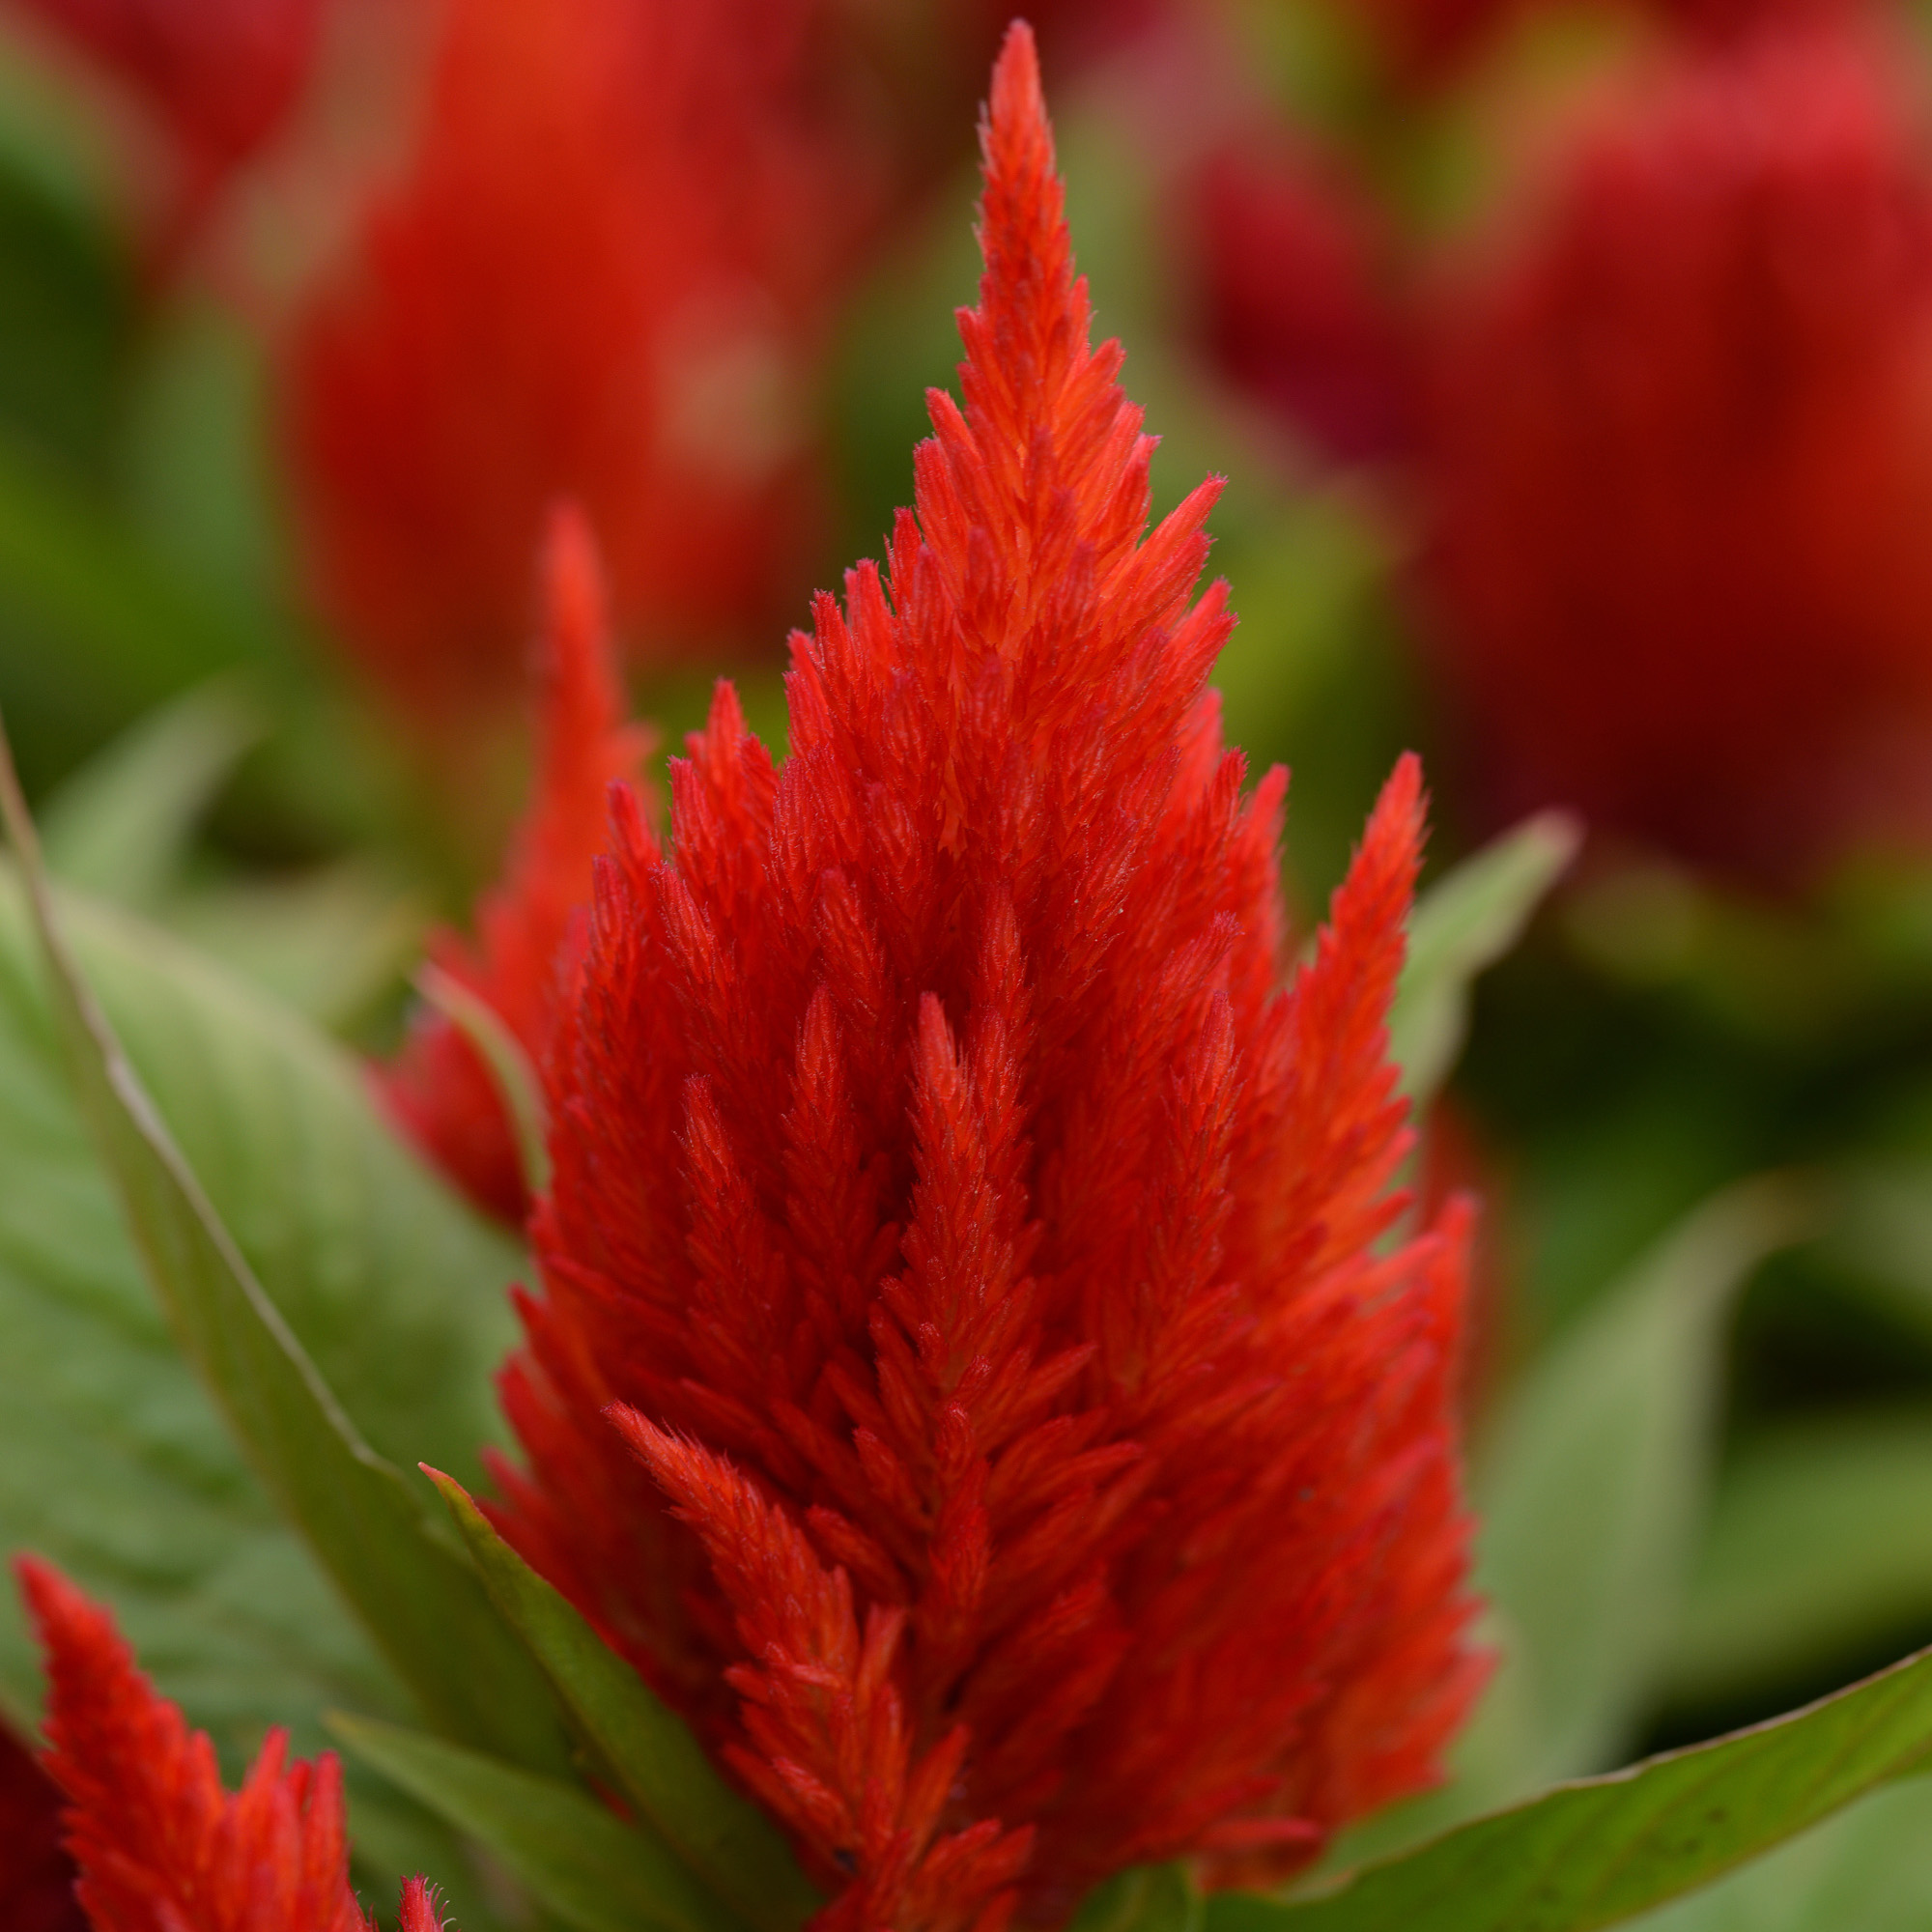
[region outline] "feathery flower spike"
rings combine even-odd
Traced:
[[[1543,803],[1574,805],[1598,824],[1776,887],[1802,884],[1859,840],[1932,841],[1932,154],[1884,44],[1867,32],[1818,31],[1768,40],[1723,59],[1682,60],[1608,99],[1580,125],[1534,201],[1443,280],[1429,316],[1428,471],[1435,526],[1427,582],[1442,682],[1465,714],[1488,811],[1501,821]]]
[[[433,965],[490,1009],[536,1067],[547,1051],[553,1009],[574,968],[572,919],[590,898],[592,863],[604,841],[609,785],[633,775],[653,739],[647,726],[625,723],[625,696],[615,660],[594,538],[581,513],[566,506],[554,512],[544,556],[544,615],[538,646],[541,718],[537,767],[526,815],[510,841],[502,878],[476,906],[474,946],[448,930],[433,936],[429,951]],[[418,1011],[400,1055],[379,1077],[390,1112],[428,1157],[485,1212],[520,1225],[527,1208],[523,1158],[498,1086],[469,1039],[442,1010],[426,1006]]]
[[[23,1556],[14,1568],[46,1656],[50,1691],[43,1767],[69,1801],[63,1816],[66,1844],[81,1873],[74,1889],[96,1932],[376,1932],[350,1889],[340,1766],[332,1754],[286,1763],[287,1734],[271,1730],[238,1794],[224,1792],[209,1738],[189,1732],[179,1708],[155,1693],[107,1613],[44,1562]],[[431,1904],[418,1879],[404,1890],[405,1932],[439,1932]]]
[[[777,770],[724,685],[673,778],[669,847],[619,787],[578,993],[551,1055],[552,1187],[531,1219],[546,1286],[502,1387],[528,1468],[497,1465],[504,1530],[693,1720],[833,1891],[820,1932],[973,1932],[1062,1921],[1090,1884],[1125,1864],[1192,1854],[1215,1883],[1293,1869],[1342,1822],[1428,1782],[1477,1686],[1452,1398],[1466,1208],[1392,1245],[1407,1133],[1384,1034],[1423,829],[1418,766],[1397,766],[1310,960],[1292,976],[1275,860],[1285,774],[1247,796],[1205,678],[1232,622],[1221,584],[1194,599],[1212,484],[1148,533],[1150,440],[1117,384],[1120,346],[1090,347],[1029,30],[1012,28],[985,120],[980,305],[962,314],[964,409],[939,391],[884,572],[863,563],[792,645],[789,761]]]

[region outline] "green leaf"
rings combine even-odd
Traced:
[[[1479,1581],[1504,1619],[1528,1732],[1513,1796],[1560,1776],[1600,1769],[1624,1746],[1663,1658],[1701,1523],[1713,1452],[1724,1318],[1737,1288],[1766,1255],[1809,1230],[1810,1203],[1796,1182],[1776,1177],[1728,1189],[1697,1210],[1556,1342],[1514,1394],[1485,1446],[1478,1465]]]
[[[1664,1688],[1685,1704],[1708,1705],[1862,1650],[1932,1615],[1932,1418],[1915,1413],[1861,1413],[1793,1423],[1747,1441],[1723,1475],[1667,1664]]]
[[[1426,1106],[1452,1068],[1466,1032],[1471,983],[1515,945],[1538,904],[1574,857],[1581,836],[1576,821],[1561,813],[1546,812],[1531,818],[1468,859],[1419,897],[1410,918],[1407,955],[1390,1019],[1391,1056],[1404,1070],[1404,1089],[1418,1112]]]
[[[568,1601],[530,1569],[490,1524],[459,1484],[434,1470],[428,1472],[442,1494],[494,1603],[544,1671],[580,1735],[635,1809],[692,1871],[761,1932],[792,1932],[820,1903],[770,1819],[726,1785],[682,1720],[658,1699],[629,1663],[614,1654]]]
[[[155,913],[168,930],[313,1023],[337,1033],[353,1029],[401,986],[419,954],[429,911],[419,895],[364,860],[354,858],[290,878],[244,877],[199,884],[171,895]]]
[[[1633,1922],[1644,1932],[1921,1932],[1932,1920],[1932,1780],[1918,1775],[1860,1801],[1851,1808],[1703,1889]]]
[[[64,899],[61,922],[77,962],[143,1087],[251,1270],[355,1424],[381,1454],[410,1468],[418,1459],[451,1457],[461,1469],[475,1470],[478,1444],[501,1434],[489,1378],[515,1337],[506,1290],[526,1264],[522,1251],[474,1215],[398,1141],[375,1108],[362,1064],[217,966],[128,914]]]
[[[372,1719],[330,1714],[327,1726],[344,1745],[458,1830],[486,1845],[540,1904],[580,1932],[740,1932],[739,1921],[701,1889],[661,1845],[630,1829],[580,1787],[507,1765],[497,1759]]]
[[[1932,1653],[1922,1653],[1853,1688],[1778,1720],[1603,1777],[1563,1786],[1516,1808],[1466,1824],[1415,1851],[1358,1872],[1325,1895],[1287,1902],[1226,1892],[1208,1900],[1207,1932],[1583,1932],[1625,1920],[1697,1888],[1805,1830],[1880,1784],[1918,1769],[1932,1752]]]
[[[469,1566],[436,1537],[400,1473],[364,1441],[241,1252],[73,964],[39,862],[33,830],[0,737],[0,809],[25,875],[59,1032],[86,1121],[181,1349],[202,1376],[278,1508],[298,1526],[387,1658],[440,1728],[543,1767],[560,1762],[560,1745],[545,1686],[491,1608]],[[386,1371],[407,1376],[420,1364]]]
[[[202,815],[241,757],[261,735],[265,723],[233,681],[223,680],[197,689],[147,717],[63,782],[42,809],[42,830],[47,868],[63,883],[123,904],[150,909],[160,901],[179,874]]]
[[[1130,1868],[1094,1889],[1083,1901],[1068,1932],[1200,1932],[1205,1917],[1205,1901],[1183,1863]]]

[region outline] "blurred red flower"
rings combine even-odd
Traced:
[[[286,1764],[287,1734],[271,1730],[238,1794],[224,1792],[208,1736],[188,1731],[179,1708],[156,1695],[108,1615],[49,1566],[28,1556],[15,1562],[20,1585],[46,1655],[49,1688],[44,1769],[68,1801],[62,1817],[66,1845],[80,1868],[75,1892],[96,1932],[234,1932],[270,1924],[280,1932],[376,1932],[350,1889],[340,1767],[332,1754]],[[403,1932],[440,1932],[432,1901],[419,1878],[403,1889]]]
[[[185,226],[234,170],[272,138],[292,111],[311,71],[326,0],[19,0],[122,85],[163,130],[182,162],[179,220]]]
[[[1221,1881],[1293,1868],[1342,1822],[1426,1783],[1477,1686],[1452,1403],[1467,1208],[1401,1242],[1392,1179],[1410,1145],[1384,1033],[1423,825],[1418,767],[1397,767],[1313,954],[1291,978],[1275,852],[1286,774],[1246,798],[1205,678],[1233,622],[1218,583],[1195,604],[1210,483],[1147,536],[1149,439],[1118,386],[1119,344],[1091,351],[1028,30],[1015,27],[996,72],[986,128],[980,306],[963,314],[965,412],[940,391],[884,575],[864,563],[793,645],[790,757],[778,771],[724,687],[674,776],[669,848],[621,788],[581,982],[552,1060],[552,1188],[531,1220],[547,1284],[503,1390],[530,1469],[498,1468],[505,1530],[699,1726],[836,1893],[822,1927],[919,1932],[1060,1919],[1086,1885],[1122,1866],[1191,1852]]]
[[[867,182],[811,112],[811,0],[722,0],[696,8],[610,0],[449,0],[408,173],[371,199],[350,250],[306,297],[286,347],[283,384],[299,507],[316,584],[348,647],[404,710],[431,724],[511,690],[522,648],[525,565],[553,501],[579,500],[605,542],[616,622],[639,653],[659,658],[729,634],[785,591],[811,522],[810,387],[830,293],[867,206]]]
[[[1806,33],[1654,73],[1577,128],[1548,177],[1445,277],[1432,308],[1429,479],[1435,526],[1428,581],[1439,669],[1465,715],[1485,803],[1498,818],[1550,800],[1577,805],[1595,822],[1768,881],[1797,881],[1857,838],[1923,838],[1932,826],[1932,180],[1919,127],[1871,41]]]
[[[1602,0],[1367,0],[1362,14],[1390,80],[1404,90],[1427,90],[1452,82],[1517,24],[1534,18],[1602,8]],[[1710,45],[1741,44],[1761,33],[1871,17],[1880,11],[1867,0],[1622,0],[1630,14],[1646,18],[1663,31]]]
[[[1185,187],[1183,206],[1196,262],[1196,327],[1201,349],[1217,371],[1293,434],[1338,463],[1372,461],[1406,451],[1414,437],[1413,371],[1399,289],[1400,252],[1391,225],[1373,198],[1344,174],[1339,164],[1281,130],[1260,130],[1219,143],[1200,163]]]
[[[453,985],[484,1005],[536,1068],[547,1054],[554,1012],[576,970],[573,918],[590,900],[593,861],[606,842],[608,787],[634,775],[654,735],[644,726],[626,724],[626,698],[616,664],[594,541],[582,514],[568,507],[554,514],[545,553],[545,615],[539,649],[540,740],[530,803],[509,844],[501,879],[476,906],[474,944],[448,930],[432,936],[428,959]],[[485,1212],[521,1226],[527,1207],[523,1152],[497,1081],[470,1038],[445,1010],[430,1003],[419,1009],[401,1053],[378,1077],[388,1110],[427,1156]]]

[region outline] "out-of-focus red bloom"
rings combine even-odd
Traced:
[[[1550,800],[1577,805],[1594,821],[1772,881],[1796,879],[1859,837],[1922,838],[1932,824],[1932,179],[1918,128],[1869,43],[1808,34],[1657,76],[1580,130],[1542,195],[1448,281],[1433,315],[1434,599],[1440,668],[1467,715],[1490,805],[1500,816]]]
[[[233,171],[273,136],[295,106],[312,68],[325,0],[14,0],[42,17],[128,91],[165,132],[183,164],[179,200],[188,220]]]
[[[46,1564],[23,1557],[15,1570],[45,1652],[50,1689],[43,1767],[69,1802],[62,1817],[66,1846],[80,1869],[75,1891],[97,1932],[374,1932],[350,1889],[340,1768],[332,1753],[286,1764],[287,1734],[271,1730],[238,1794],[225,1793],[207,1735],[189,1732],[179,1708],[156,1695],[107,1614]],[[404,1889],[404,1932],[436,1932],[436,1917],[420,1879]]]
[[[866,188],[809,111],[807,40],[814,0],[723,0],[697,7],[617,0],[449,0],[423,120],[408,176],[373,201],[350,253],[314,290],[289,342],[283,378],[300,505],[318,587],[347,644],[390,696],[431,723],[504,692],[514,677],[522,638],[523,570],[552,501],[581,501],[604,542],[617,625],[641,652],[661,657],[770,611],[809,524],[808,391],[836,270],[860,222]]]
[[[1452,80],[1514,27],[1528,18],[1595,8],[1605,12],[1603,0],[1367,0],[1360,10],[1390,79],[1405,90],[1428,90]],[[1646,17],[1665,32],[1711,45],[1738,45],[1763,33],[1846,21],[1878,12],[1867,0],[1624,0],[1630,14]]]
[[[75,1867],[60,1842],[60,1794],[29,1752],[0,1724],[0,1899],[9,1932],[84,1932],[86,1921],[74,1894]]]
[[[536,1067],[547,1054],[554,1010],[577,966],[572,918],[591,897],[592,863],[605,844],[608,786],[635,774],[653,734],[628,722],[594,541],[581,513],[565,508],[554,514],[545,551],[545,612],[540,639],[541,738],[530,804],[509,845],[502,878],[477,904],[474,944],[446,929],[432,938],[428,956],[440,971],[491,1009]],[[379,1077],[389,1110],[422,1151],[484,1211],[521,1225],[527,1206],[522,1152],[496,1079],[468,1036],[444,1011],[427,1005],[418,1011],[401,1054]]]
[[[1313,152],[1279,132],[1225,141],[1205,158],[1187,185],[1184,202],[1199,272],[1196,296],[1201,347],[1221,374],[1296,434],[1340,463],[1382,458],[1406,449],[1413,437],[1414,397],[1408,344],[1395,284],[1398,250],[1387,222],[1372,199]]]
[[[530,1469],[500,1468],[505,1530],[697,1724],[838,1894],[821,1925],[909,1932],[1059,1920],[1088,1883],[1133,1861],[1197,1853],[1218,1880],[1295,1866],[1342,1821],[1426,1783],[1475,1688],[1452,1400],[1465,1210],[1384,1253],[1407,1135],[1384,1036],[1423,824],[1418,767],[1398,766],[1311,959],[1292,975],[1275,859],[1285,773],[1246,798],[1205,678],[1233,622],[1219,583],[1194,604],[1212,483],[1147,535],[1149,439],[1118,386],[1119,344],[1090,350],[1029,32],[1017,27],[996,70],[986,127],[980,306],[962,315],[964,412],[943,392],[882,572],[864,563],[792,644],[789,760],[777,771],[725,686],[674,775],[669,848],[620,788],[578,999],[552,1058],[553,1188],[531,1219],[547,1286],[503,1387]]]

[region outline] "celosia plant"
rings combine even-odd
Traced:
[[[827,298],[867,190],[814,117],[799,0],[680,8],[604,0],[455,0],[445,9],[421,127],[405,174],[371,199],[348,251],[306,297],[285,354],[282,383],[298,497],[318,589],[349,648],[389,695],[431,724],[512,689],[525,629],[525,563],[556,498],[579,499],[605,543],[616,619],[638,651],[652,656],[729,636],[786,583],[809,515],[809,388]]]
[[[607,787],[635,772],[651,740],[645,727],[628,724],[593,537],[580,513],[568,508],[554,515],[545,558],[545,610],[539,651],[541,733],[530,803],[511,840],[501,880],[476,907],[474,944],[450,931],[432,939],[429,959],[446,980],[486,1007],[535,1067],[547,1054],[553,1013],[573,968],[573,920],[590,898],[592,863],[605,840]],[[388,1108],[418,1147],[484,1211],[520,1225],[527,1207],[524,1152],[497,1078],[471,1038],[445,1009],[430,1003],[417,1012],[403,1050],[380,1077]]]
[[[1931,828],[1932,528],[1932,172],[1920,119],[1868,40],[1805,35],[1668,69],[1594,111],[1543,190],[1461,265],[1433,309],[1429,487],[1435,528],[1430,573],[1437,660],[1467,722],[1490,808],[1499,815],[1547,800],[1577,805],[1593,822],[1773,881],[1803,877],[1862,837],[1921,841]]]
[[[43,1769],[68,1801],[62,1819],[64,1843],[79,1872],[72,1890],[95,1932],[375,1932],[350,1888],[341,1771],[333,1755],[286,1763],[287,1735],[270,1732],[238,1794],[224,1792],[208,1736],[189,1732],[178,1708],[159,1697],[140,1673],[109,1616],[43,1562],[21,1558],[16,1573],[45,1651],[50,1692]],[[420,1877],[403,1887],[400,1932],[440,1932],[438,1914]]]
[[[1212,483],[1145,535],[1151,441],[1117,385],[1119,345],[1090,349],[1087,291],[1074,272],[1029,33],[1017,28],[999,62],[986,127],[980,305],[962,314],[964,411],[940,392],[883,572],[862,564],[793,646],[790,757],[777,772],[725,686],[674,777],[668,848],[621,789],[579,991],[552,1063],[554,1188],[533,1220],[547,1288],[505,1393],[530,1469],[502,1471],[507,1533],[704,1733],[836,1892],[827,1929],[1057,1923],[1092,1882],[1126,1864],[1194,1853],[1221,1880],[1293,1870],[1348,1819],[1428,1783],[1477,1685],[1453,1412],[1464,1212],[1403,1240],[1392,1179],[1409,1142],[1384,1036],[1423,825],[1416,765],[1397,768],[1312,957],[1291,976],[1275,856],[1285,773],[1245,798],[1205,678],[1233,623],[1220,584],[1194,603]]]

